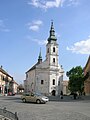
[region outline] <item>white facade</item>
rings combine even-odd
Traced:
[[[63,88],[62,85],[63,87],[63,74],[64,72],[62,66],[59,65],[58,60],[59,55],[58,54],[58,47],[57,40],[55,36],[55,30],[54,32],[53,21],[51,24],[50,35],[48,39],[48,42],[46,46],[46,58],[42,63],[41,50],[39,56],[38,61],[33,67],[26,72],[25,89],[26,92],[33,91],[42,93],[48,95],[60,95],[60,93]]]

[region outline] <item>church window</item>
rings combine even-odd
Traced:
[[[55,47],[53,47],[53,52],[55,52]]]
[[[49,53],[49,47],[47,50],[47,53]]]
[[[60,81],[58,81],[58,85],[60,85]]]
[[[53,58],[53,63],[55,63],[55,58]]]
[[[55,85],[55,79],[53,79],[53,85]]]
[[[41,80],[41,84],[44,84],[44,80]]]

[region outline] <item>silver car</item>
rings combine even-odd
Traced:
[[[49,98],[45,96],[41,95],[43,94],[35,93],[24,93],[21,97],[22,101],[25,102],[34,102],[39,104],[40,103],[45,103],[49,101]]]

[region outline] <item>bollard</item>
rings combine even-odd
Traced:
[[[17,113],[18,112],[15,112],[15,116],[16,120],[18,120]]]

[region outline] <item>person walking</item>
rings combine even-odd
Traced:
[[[63,99],[63,91],[61,91],[60,96],[61,99]]]

